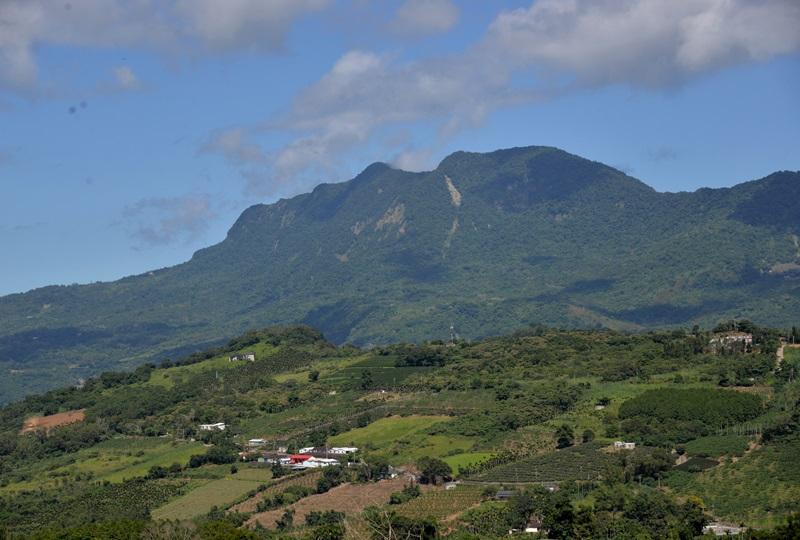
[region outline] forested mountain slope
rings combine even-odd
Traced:
[[[244,329],[279,323],[307,323],[321,329],[331,341],[364,344],[447,337],[451,323],[462,337],[474,338],[506,332],[528,321],[567,326],[605,326],[624,330],[673,325],[709,325],[721,319],[740,316],[781,327],[796,321],[800,311],[800,172],[781,172],[728,189],[702,189],[693,193],[660,193],[613,168],[550,147],[526,147],[483,154],[458,152],[448,157],[432,172],[408,173],[377,162],[348,182],[318,185],[311,193],[245,210],[220,244],[199,251],[186,263],[113,282],[76,286],[54,286],[0,298],[0,364],[5,374],[0,385],[0,399],[6,400],[107,369],[131,368],[145,361],[199,349]]]

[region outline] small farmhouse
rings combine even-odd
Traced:
[[[254,362],[256,359],[255,353],[251,352],[246,353],[238,354],[229,356],[229,362],[242,361],[247,361]]]
[[[534,534],[538,533],[542,531],[542,521],[537,518],[531,518],[527,524],[523,532],[530,534]]]
[[[226,424],[222,422],[210,424],[200,424],[198,428],[202,431],[223,431],[227,428]]]
[[[266,440],[262,438],[256,438],[248,440],[247,445],[247,446],[252,448],[259,447],[266,445]]]

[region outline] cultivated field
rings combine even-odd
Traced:
[[[323,494],[317,494],[304,498],[289,506],[295,511],[294,522],[300,524],[304,523],[306,515],[313,511],[323,512],[329,510],[334,510],[350,514],[359,513],[369,506],[386,504],[392,492],[401,491],[408,481],[403,476],[394,479],[364,484],[342,484]],[[246,523],[251,527],[258,523],[269,528],[275,527],[275,523],[283,514],[286,508],[283,508],[256,514]]]
[[[255,512],[259,502],[266,497],[272,497],[283,491],[291,486],[300,486],[314,488],[322,475],[322,471],[312,471],[304,474],[289,476],[277,479],[264,490],[245,500],[231,507],[230,510],[236,512]]]
[[[425,416],[413,415],[404,417],[394,416],[383,418],[364,427],[351,430],[329,438],[328,444],[334,446],[356,446],[370,453],[386,457],[392,464],[409,464],[424,456],[443,457],[454,451],[471,449],[473,443],[472,439],[465,437],[437,435],[428,435],[427,430],[437,423],[452,421],[452,416]]]
[[[610,468],[614,466],[616,461],[614,456],[601,450],[601,445],[597,443],[588,443],[564,449],[501,465],[470,477],[469,480],[498,483],[520,483],[557,482],[575,480],[594,480],[605,477]]]
[[[152,515],[154,519],[175,519],[180,520],[189,519],[206,514],[215,506],[220,507],[229,504],[250,491],[255,489],[263,482],[250,480],[240,480],[234,477],[229,477],[216,480],[208,481],[184,495],[153,511]]]
[[[437,489],[429,491],[417,498],[396,507],[397,513],[412,518],[425,518],[430,517],[440,520],[448,520],[453,518],[477,504],[481,501],[482,486],[460,485],[453,490]]]
[[[24,421],[21,431],[21,433],[25,433],[40,430],[49,431],[54,428],[65,425],[81,422],[85,419],[85,409],[77,409],[79,410],[68,411],[51,415],[30,417]]]

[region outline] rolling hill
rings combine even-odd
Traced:
[[[583,327],[601,326],[630,331],[651,327],[709,325],[723,318],[742,317],[781,327],[800,320],[800,176],[799,172],[781,172],[727,189],[702,189],[692,193],[661,193],[611,167],[549,147],[525,147],[483,154],[458,152],[446,157],[434,171],[413,174],[376,162],[350,181],[316,186],[313,192],[244,210],[221,243],[199,251],[187,263],[108,283],[48,287],[0,298],[0,401],[9,401],[30,392],[69,383],[104,370],[132,368],[148,360],[173,357],[216,344],[226,336],[269,324],[306,323],[322,330],[330,341],[362,345],[447,338],[451,323],[463,338],[476,338],[506,332],[530,322]]]

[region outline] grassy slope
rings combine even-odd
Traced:
[[[447,416],[414,416],[403,417],[393,416],[376,421],[365,427],[351,430],[329,438],[328,445],[348,446],[352,445],[364,449],[369,453],[386,457],[392,464],[409,464],[424,456],[442,457],[453,451],[463,451],[472,447],[473,441],[466,437],[448,437],[439,435],[429,436],[426,431],[433,425],[452,420]]]
[[[189,519],[206,514],[214,506],[223,506],[231,503],[257,487],[264,482],[260,480],[241,479],[236,476],[203,482],[196,488],[182,496],[153,511],[153,519]]]

